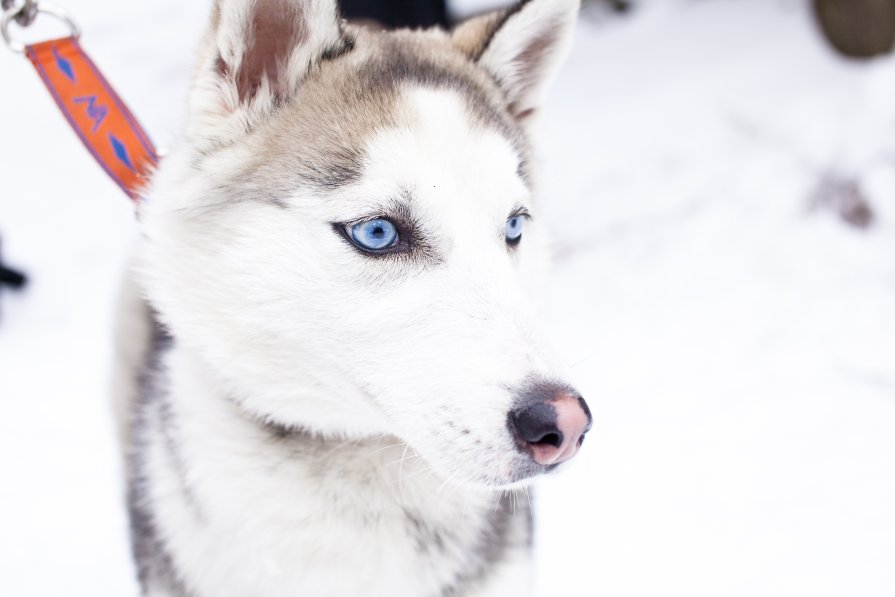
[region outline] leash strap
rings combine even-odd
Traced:
[[[25,46],[24,50],[60,109],[87,149],[106,172],[134,202],[139,202],[141,189],[145,184],[149,173],[158,163],[158,155],[151,141],[125,104],[111,87],[79,44],[75,36]]]

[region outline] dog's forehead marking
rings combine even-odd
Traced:
[[[512,162],[515,170],[520,159],[509,140],[497,131],[478,122],[458,93],[452,90],[417,87],[410,86],[403,92],[401,106],[409,118],[409,124],[421,132],[426,140],[435,143],[464,143],[469,141],[471,137],[477,137],[488,142],[499,155],[494,157],[504,158]],[[488,164],[494,168],[505,164]]]
[[[480,210],[491,205],[502,209],[525,200],[529,192],[519,172],[522,159],[511,140],[496,129],[483,125],[475,114],[470,113],[467,100],[454,90],[427,88],[409,85],[402,91],[398,106],[397,127],[382,131],[370,138],[365,151],[365,178],[409,189],[411,197],[436,196],[449,199],[450,206]]]
[[[326,64],[306,81],[292,102],[257,133],[252,141],[254,158],[248,171],[233,173],[240,189],[256,179],[269,186],[269,180],[283,180],[280,196],[289,196],[297,187],[313,192],[334,192],[341,188],[367,187],[375,176],[380,186],[389,182],[389,173],[405,172],[406,188],[427,180],[419,171],[415,177],[406,174],[408,160],[429,171],[440,159],[442,175],[449,169],[463,178],[487,177],[510,171],[508,185],[531,184],[528,165],[528,141],[517,124],[508,113],[496,85],[465,58],[451,52],[451,46],[425,32],[374,35],[359,32],[355,51]],[[387,139],[392,138],[392,146],[386,150]],[[455,154],[447,152],[453,146]]]

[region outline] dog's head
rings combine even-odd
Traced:
[[[591,421],[585,403],[561,376],[536,328],[531,302],[544,252],[527,131],[541,107],[545,86],[569,44],[580,0],[527,0],[510,9],[473,19],[452,31],[374,32],[342,24],[333,0],[219,0],[201,50],[193,86],[186,142],[164,161],[143,210],[142,270],[149,297],[179,341],[200,356],[226,392],[248,412],[276,425],[302,427],[332,436],[397,435],[444,476],[476,485],[505,486],[550,469],[575,453]]]

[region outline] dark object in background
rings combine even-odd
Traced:
[[[621,13],[625,13],[631,10],[634,4],[634,0],[583,0],[585,5],[603,5],[615,12]]]
[[[0,255],[0,288],[5,287],[20,288],[24,286],[27,280],[24,274],[10,268],[4,267],[2,260],[2,255]]]
[[[0,262],[0,286],[8,286],[14,288],[20,288],[24,286],[27,280],[24,274],[6,267]]]
[[[875,215],[857,179],[828,173],[822,178],[814,193],[811,204],[812,208],[833,212],[846,223],[853,227],[864,230],[871,227],[875,220]]]
[[[345,18],[352,20],[374,20],[388,28],[416,27],[449,26],[446,4],[445,0],[342,0],[340,4],[342,13]]]
[[[635,10],[638,4],[637,0],[582,0],[582,9],[581,14],[586,19],[601,19],[625,16]]]
[[[616,12],[620,13],[624,13],[629,11],[632,7],[632,0],[599,0],[601,1],[609,6],[609,8]]]
[[[817,18],[826,37],[837,50],[847,56],[857,58],[867,58],[892,51],[895,46],[895,0],[814,0],[814,7]]]

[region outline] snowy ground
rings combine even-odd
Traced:
[[[819,39],[804,3],[794,0],[653,0],[627,20],[583,20],[573,54],[555,89],[543,132],[544,205],[556,239],[557,261],[546,313],[598,421],[576,467],[540,485],[539,508],[539,595],[632,596],[895,596],[895,59],[852,64],[835,57]],[[0,334],[0,596],[133,596],[108,396],[112,305],[116,284],[136,229],[127,203],[92,164],[57,114],[25,60],[0,51],[3,92],[0,96],[0,227],[6,260],[27,269],[34,281],[26,293],[3,295]],[[191,53],[205,16],[205,2],[117,3],[83,0],[68,3],[85,28],[85,44],[161,145],[172,143],[181,122]],[[876,221],[867,232],[845,226],[832,212],[811,208],[814,191],[825,176],[855,177],[876,211]]]

